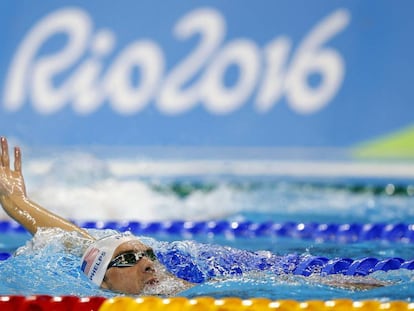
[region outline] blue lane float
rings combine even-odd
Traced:
[[[320,271],[320,275],[325,275],[340,274],[352,276],[365,276],[376,271],[386,271],[402,269],[414,270],[414,260],[406,260],[397,257],[384,259],[379,259],[372,257],[368,257],[355,260],[348,258],[329,259],[324,257],[311,257],[299,263],[294,271],[294,274],[308,276],[315,273],[315,271]]]
[[[318,274],[322,276],[337,274],[341,274],[351,276],[366,276],[377,271],[386,271],[402,269],[414,270],[414,260],[407,260],[397,257],[383,259],[379,259],[372,257],[367,257],[359,259],[341,258],[330,259],[325,257],[312,256],[308,256],[299,260],[292,272],[296,275],[308,276]],[[13,255],[3,251],[0,255],[0,261],[6,260]]]
[[[348,243],[362,241],[381,240],[393,242],[397,242],[414,243],[414,224],[397,223],[393,224],[379,223],[369,223],[365,224],[355,223],[344,224],[326,223],[309,223],[287,222],[283,223],[269,222],[237,222],[222,220],[217,221],[163,221],[159,222],[119,221],[73,221],[78,225],[84,228],[107,229],[112,229],[123,232],[130,231],[136,235],[176,235],[185,237],[202,234],[206,234],[211,236],[220,235],[235,237],[258,237],[262,236],[275,237],[286,237],[306,239],[321,241],[336,241]],[[0,222],[0,233],[19,233],[26,232],[24,228],[18,224],[12,221],[4,220]]]
[[[78,225],[87,228],[110,229],[122,231],[130,231],[135,234],[145,235],[160,234],[187,236],[202,234],[215,235],[225,235],[237,237],[250,237],[265,236],[288,237],[328,241],[354,242],[358,241],[375,240],[384,240],[396,242],[400,241],[405,242],[414,242],[414,225],[401,223],[393,224],[378,223],[368,224],[353,223],[349,224],[304,223],[288,222],[283,223],[267,222],[258,223],[249,221],[243,222],[236,222],[221,220],[219,221],[175,221],[153,222],[137,222],[139,221],[119,222],[77,222]]]

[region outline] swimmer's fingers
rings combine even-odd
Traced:
[[[3,168],[9,169],[10,162],[9,158],[8,145],[7,139],[5,137],[1,137],[1,164]]]
[[[15,159],[14,164],[14,168],[15,172],[17,172],[20,176],[22,173],[21,156],[21,151],[19,147],[15,147],[14,150],[14,155]]]

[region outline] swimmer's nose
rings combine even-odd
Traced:
[[[143,262],[142,269],[144,273],[154,273],[155,271],[154,265],[152,261],[146,258],[144,258]]]

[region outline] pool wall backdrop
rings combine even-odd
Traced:
[[[337,274],[365,277],[379,271],[406,270],[409,279],[414,268],[414,258],[399,256],[401,249],[411,249],[414,241],[413,215],[408,208],[414,193],[414,106],[412,102],[414,43],[410,36],[414,29],[413,2],[401,0],[391,1],[359,0],[203,1],[87,1],[46,0],[35,4],[25,1],[2,1],[0,7],[0,133],[35,157],[27,162],[30,182],[39,186],[33,193],[41,201],[58,191],[75,198],[65,209],[77,214],[73,221],[84,228],[129,231],[138,235],[161,236],[179,239],[206,236],[213,242],[216,236],[231,239],[281,238],[336,243],[352,248],[353,243],[377,242],[398,243],[396,255],[347,257],[309,256],[297,265],[293,274],[307,276],[319,268],[320,275]],[[163,297],[120,297],[5,294],[0,292],[0,309],[81,310],[228,310],[413,310],[412,297],[401,299],[344,299],[309,300],[227,297]],[[265,207],[275,202],[275,189],[283,193],[285,185],[278,182],[285,177],[293,179],[339,177],[362,184],[362,195],[356,198],[344,195],[350,212],[336,222],[291,220],[265,221],[263,217],[278,217],[282,215],[267,209],[263,215],[245,213],[241,202],[247,197],[253,208],[267,200]],[[110,219],[109,191],[118,186],[124,192],[133,178],[143,207],[142,219]],[[78,189],[88,187],[89,182],[106,194],[101,201],[85,201],[93,211],[93,203],[108,206],[108,214],[88,213],[77,203],[86,198]],[[25,242],[27,232],[15,222],[0,218],[0,235],[19,236]],[[199,204],[204,198],[217,200],[223,208],[190,211],[196,204],[182,205],[187,196]],[[241,192],[237,183],[245,177],[269,180],[276,176],[278,185],[274,188],[252,183]],[[188,190],[185,179],[204,176],[215,178],[211,189],[207,183]],[[239,218],[225,211],[226,198],[239,195]],[[84,150],[105,153],[104,160],[82,156],[72,157],[71,150]],[[16,248],[12,243],[0,249],[0,263],[9,259]],[[150,214],[144,204],[153,202],[171,210]],[[369,215],[376,207],[379,215],[389,215],[382,223]],[[300,206],[287,216],[309,217]],[[67,158],[54,159],[55,151],[67,153]],[[299,202],[289,191],[286,202]],[[182,210],[176,213],[170,208],[181,204]],[[364,199],[370,202],[362,210],[359,206]],[[150,180],[166,178],[166,185]],[[343,189],[334,189],[335,195],[343,196]],[[124,207],[131,214],[130,202],[125,202]],[[63,183],[55,169],[62,169]],[[228,185],[221,184],[221,175],[225,176]],[[367,182],[374,179],[374,192]],[[52,208],[62,202],[52,200]],[[196,218],[206,211],[206,219]],[[385,210],[396,207],[393,215]],[[318,204],[330,193],[321,195]],[[335,218],[335,210],[326,217]],[[348,193],[361,193],[355,188]]]
[[[387,1],[295,1],[225,1],[208,1],[197,5],[190,1],[163,2],[159,1],[126,1],[120,6],[108,1],[43,1],[35,6],[24,1],[5,1],[0,6],[0,38],[2,45],[0,52],[0,84],[1,112],[0,133],[29,145],[214,146],[301,148],[349,148],[358,155],[393,156],[413,156],[413,108],[411,97],[414,44],[408,35],[414,28],[414,22],[410,15],[414,5],[409,1],[399,0],[391,3]]]

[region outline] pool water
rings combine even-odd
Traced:
[[[265,223],[270,222],[278,223],[349,224],[379,223],[383,224],[414,223],[414,191],[410,180],[382,178],[308,178],[250,174],[209,174],[205,176],[185,173],[181,174],[136,174],[114,169],[111,160],[94,157],[90,154],[80,154],[76,162],[71,158],[36,159],[25,164],[25,174],[30,196],[36,201],[60,215],[78,221],[88,220],[121,222],[128,220],[135,220],[144,222],[181,220],[186,221],[216,221]],[[357,299],[412,300],[414,290],[413,271],[406,269],[373,272],[368,277],[387,283],[387,286],[368,290],[351,290],[323,284],[320,276],[279,275],[265,271],[247,271],[241,275],[228,275],[210,280],[178,294],[186,297],[209,296],[218,298],[235,296],[241,298],[264,297],[272,299],[294,299],[299,300],[345,298]],[[79,272],[79,254],[68,254],[63,251],[61,241],[49,236],[38,237],[33,241],[27,232],[5,232],[0,235],[0,252],[13,252],[22,245],[27,245],[19,255],[0,262],[0,294],[43,294],[111,297],[117,295],[97,288]],[[219,256],[221,247],[226,246],[239,250],[265,251],[282,256],[289,254],[356,259],[371,257],[382,259],[398,257],[408,261],[414,259],[414,239],[333,240],[316,239],[312,237],[296,237],[271,234],[254,235],[214,234],[190,234],[155,232],[142,237],[157,245],[177,245],[182,248],[189,240],[208,247]],[[145,167],[145,160],[134,161],[134,167]],[[332,279],[340,282],[343,275],[333,275]],[[0,219],[8,219],[5,214],[1,214]]]

